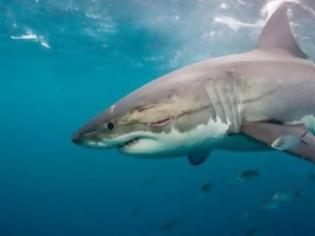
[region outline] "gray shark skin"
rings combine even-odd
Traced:
[[[246,53],[217,58],[190,65],[166,75],[151,82],[127,96],[98,116],[78,131],[71,139],[74,143],[89,147],[101,148],[117,147],[121,152],[145,158],[158,158],[187,155],[190,163],[194,165],[202,164],[212,150],[218,149],[249,151],[267,151],[275,149],[287,152],[307,160],[315,161],[315,66],[298,46],[292,34],[287,14],[287,7],[284,3],[269,19],[261,34],[256,49]]]

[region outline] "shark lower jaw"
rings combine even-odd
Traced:
[[[96,142],[91,141],[86,143],[86,146],[88,146],[92,148],[117,148],[119,152],[123,153],[128,154],[138,155],[145,154],[145,155],[155,153],[159,146],[159,141],[154,135],[150,133],[146,134],[141,132],[142,133],[137,133],[128,135],[124,135],[116,138],[110,139],[104,139],[100,141]]]
[[[120,144],[116,146],[120,153],[121,152],[126,154],[141,155],[150,154],[154,154],[155,150],[153,150],[155,145],[156,147],[158,143],[158,141],[157,140],[150,138],[143,138],[137,137],[125,142]]]

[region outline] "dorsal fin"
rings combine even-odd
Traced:
[[[269,19],[263,29],[258,42],[257,48],[265,50],[281,50],[292,56],[297,57],[304,58],[308,58],[298,45],[292,33],[287,13],[287,4],[284,3],[277,9]]]

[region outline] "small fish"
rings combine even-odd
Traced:
[[[248,169],[250,170],[245,170],[241,172],[239,176],[240,180],[244,181],[253,179],[259,176],[259,171],[255,170],[252,170]]]
[[[207,193],[211,191],[212,189],[212,185],[209,183],[204,184],[201,188],[200,191],[200,192],[205,193]]]
[[[177,223],[177,221],[169,221],[164,223],[163,223],[160,228],[162,231],[166,231],[171,230],[176,227]]]
[[[272,195],[271,199],[270,199],[264,203],[263,203],[262,207],[265,209],[269,210],[273,210],[279,207],[280,203],[290,201],[292,199],[293,195],[290,193],[284,192],[280,192],[278,191]]]
[[[256,236],[261,235],[262,231],[259,227],[255,227],[251,229],[246,232],[246,236]]]
[[[263,208],[267,210],[273,210],[277,208],[278,208],[279,204],[279,202],[275,201],[267,201],[263,203],[262,208]]]
[[[275,194],[274,197],[276,199],[281,202],[286,201],[290,201],[292,198],[292,194],[287,192],[279,192]]]

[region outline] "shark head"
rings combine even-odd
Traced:
[[[202,135],[198,134],[192,135],[192,133],[208,123],[210,114],[207,108],[208,103],[207,95],[200,92],[198,96],[184,86],[179,87],[175,81],[174,76],[184,80],[180,75],[176,74],[171,76],[173,79],[164,78],[154,81],[131,94],[109,108],[85,125],[74,134],[72,141],[77,144],[88,147],[97,148],[116,148],[121,152],[128,154],[149,156],[162,155],[172,156],[184,154],[203,140]]]
[[[93,148],[116,148],[123,153],[136,154],[154,153],[163,150],[163,144],[160,139],[162,133],[166,132],[172,124],[173,120],[171,116],[166,114],[163,116],[157,116],[158,104],[131,106],[124,101],[114,105],[85,125],[74,135],[72,140],[74,143]]]

